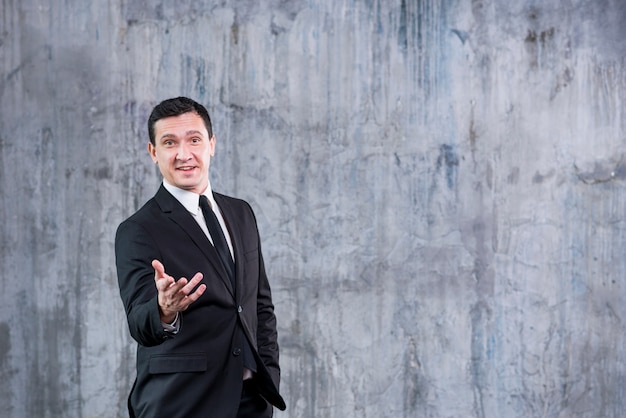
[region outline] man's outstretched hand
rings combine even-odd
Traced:
[[[165,273],[165,269],[161,261],[154,259],[151,264],[155,271],[155,281],[158,292],[158,302],[160,310],[161,321],[168,324],[174,321],[177,313],[185,310],[203,294],[206,289],[206,285],[202,284],[193,292],[194,288],[199,284],[203,277],[201,272],[196,273],[190,281],[183,277],[177,281],[171,276]]]

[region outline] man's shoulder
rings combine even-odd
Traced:
[[[223,210],[235,210],[252,211],[251,205],[247,201],[243,199],[227,195],[213,191],[213,195],[219,207]]]
[[[122,229],[127,228],[131,225],[143,225],[149,222],[157,216],[159,211],[154,197],[146,202],[138,209],[133,213],[122,221],[118,226],[118,230]]]
[[[158,208],[155,200],[153,196],[141,206],[125,220],[137,220],[145,217],[151,212]]]
[[[126,223],[143,223],[152,221],[156,221],[159,217],[159,215],[168,210],[166,207],[173,205],[174,197],[161,186],[156,193],[133,213],[122,222],[121,225]]]
[[[220,200],[238,204],[247,204],[247,202],[243,199],[228,195],[214,191],[213,190],[213,194],[214,198],[218,201],[218,205]]]

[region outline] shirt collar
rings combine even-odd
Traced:
[[[198,214],[199,206],[199,194],[179,188],[168,183],[167,181],[163,180],[163,185],[167,191],[171,193],[188,211],[194,215]],[[216,208],[217,206],[213,196],[210,180],[206,189],[202,194],[206,196],[211,204],[212,208]]]

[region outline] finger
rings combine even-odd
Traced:
[[[181,288],[179,292],[176,296],[180,297],[179,304],[181,310],[185,310],[189,305],[197,300],[205,291],[207,286],[205,284],[197,285],[202,280],[203,276],[199,271],[185,286]]]
[[[154,259],[151,264],[155,271],[155,280],[165,276],[165,270],[163,265],[159,260],[155,259]]]
[[[185,286],[181,288],[181,290],[185,295],[189,295],[192,291],[199,283],[202,279],[203,277],[202,273],[198,272],[193,277]]]
[[[196,273],[187,284],[180,289],[180,292],[186,296],[187,296],[191,295],[193,290],[198,284],[202,278],[202,273]]]
[[[176,283],[175,279],[171,276],[165,273],[165,270],[163,265],[160,261],[155,259],[151,263],[155,271],[155,278],[156,286],[159,291],[164,291],[171,287]],[[184,285],[186,283],[180,285]]]
[[[185,310],[194,302],[200,298],[205,291],[207,287],[205,284],[201,284],[193,293],[191,293],[188,295],[182,300],[180,304],[180,308],[181,310]]]

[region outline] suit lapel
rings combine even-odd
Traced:
[[[214,269],[218,272],[221,279],[225,284],[231,294],[234,296],[234,290],[227,273],[220,261],[216,250],[192,216],[182,204],[177,200],[161,185],[155,197],[156,200],[164,214],[185,231],[194,243],[206,257],[212,265]]]
[[[229,204],[228,200],[219,194],[213,193],[213,195],[220,209],[230,236],[233,249],[235,264],[235,281],[237,289],[244,285],[242,279],[243,272],[243,249],[242,234],[233,209]]]

